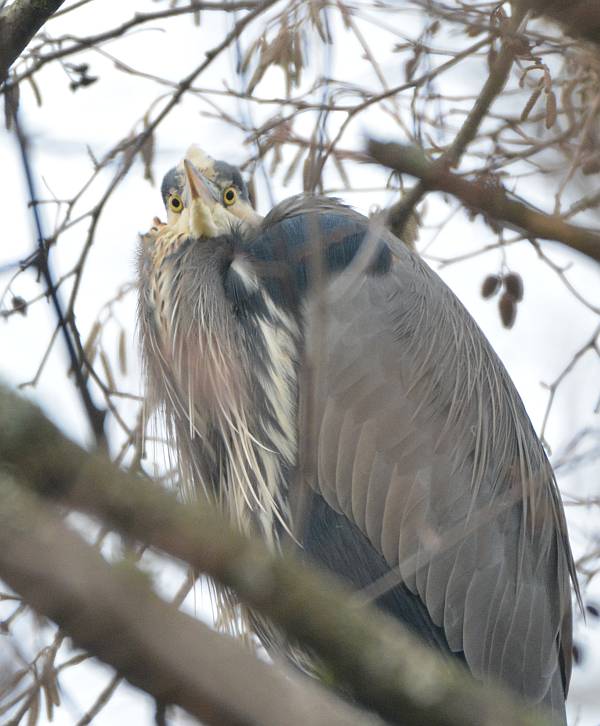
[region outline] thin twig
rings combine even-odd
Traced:
[[[50,298],[67,351],[71,369],[75,378],[77,388],[92,431],[97,445],[102,446],[106,445],[104,426],[105,412],[97,407],[93,401],[86,382],[83,376],[81,365],[75,350],[71,333],[60,299],[60,294],[55,284],[46,247],[39,210],[35,201],[37,197],[34,180],[28,154],[27,141],[19,120],[17,109],[13,106],[11,113],[18,142],[36,229],[38,254],[36,262],[46,285],[47,293]],[[67,317],[72,320],[72,310]],[[9,97],[5,97],[10,104]]]

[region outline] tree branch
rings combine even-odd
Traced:
[[[65,346],[78,393],[90,426],[91,431],[98,446],[107,446],[106,432],[104,428],[106,411],[95,405],[83,369],[83,356],[78,356],[73,339],[78,340],[79,336],[72,311],[66,316],[63,310],[60,291],[55,283],[50,258],[50,252],[43,229],[39,207],[36,203],[38,197],[29,155],[29,143],[21,126],[17,108],[8,96],[4,101],[8,105],[7,113],[11,116],[18,142],[26,182],[29,194],[31,212],[33,216],[35,229],[37,237],[36,244],[37,249],[36,266],[46,286],[46,294],[52,305]]]
[[[145,13],[137,12],[130,19],[115,27],[97,34],[81,37],[66,35],[59,38],[54,38],[52,45],[57,49],[42,54],[39,47],[34,49],[35,61],[27,70],[27,78],[50,62],[99,46],[103,43],[123,36],[130,30],[145,24],[202,11],[214,11],[235,12],[241,10],[252,10],[259,4],[257,0],[243,0],[220,2],[201,2],[197,0],[186,5],[169,6],[166,10]],[[71,10],[73,6],[69,6],[64,12]],[[24,77],[17,77],[17,82]]]
[[[112,666],[133,684],[149,693],[160,703],[179,705],[205,723],[221,726],[277,726],[283,723],[298,726],[310,724],[343,726],[347,724],[377,726],[379,720],[345,703],[313,682],[281,670],[258,659],[234,639],[218,634],[205,625],[165,603],[154,594],[142,573],[124,564],[111,566],[89,545],[65,526],[60,516],[44,506],[42,501],[5,474],[0,473],[0,576],[38,611],[53,620],[81,646]]]
[[[600,262],[600,234],[596,231],[567,223],[562,218],[548,214],[514,198],[503,187],[470,181],[449,171],[447,166],[438,161],[430,161],[419,147],[370,140],[368,144],[368,153],[374,161],[387,167],[418,178],[427,191],[439,191],[451,194],[459,199],[468,207],[482,213],[503,225],[515,229],[527,237],[557,241]]]
[[[434,726],[476,726],[509,723],[515,726],[545,722],[537,715],[518,707],[499,688],[477,684],[461,667],[441,658],[376,608],[359,609],[351,602],[351,592],[287,557],[274,557],[261,542],[246,537],[232,529],[223,518],[206,505],[184,506],[162,488],[120,471],[100,454],[89,454],[65,438],[35,407],[0,388],[0,461],[35,491],[99,518],[123,534],[156,547],[206,573],[236,592],[240,600],[277,624],[290,637],[316,653],[340,683],[349,688],[358,701],[394,723]]]
[[[64,0],[15,0],[9,6],[0,12],[0,84],[4,81],[9,68],[42,26],[59,7],[63,4]]]
[[[577,38],[582,38],[600,46],[600,7],[595,0],[571,0],[567,2],[563,0],[523,0],[528,9],[559,23],[568,34]]]
[[[488,76],[474,104],[453,141],[443,155],[443,162],[449,166],[457,166],[467,147],[474,139],[491,106],[506,84],[515,56],[520,47],[517,34],[527,11],[521,2],[514,2],[513,12],[505,32],[500,51],[491,68]],[[427,191],[425,184],[420,182],[389,209],[387,225],[395,235],[402,239],[405,226],[414,210]]]

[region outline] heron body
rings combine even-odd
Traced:
[[[283,202],[262,220],[252,211],[238,170],[191,150],[184,165],[166,175],[162,188],[169,220],[141,240],[139,263],[141,336],[150,389],[174,431],[183,479],[215,498],[240,528],[260,533],[276,548],[286,537],[298,543],[307,556],[342,577],[443,652],[461,658],[478,680],[499,679],[530,701],[551,708],[558,721],[566,723],[564,704],[571,671],[571,607],[569,577],[575,578],[562,507],[553,472],[511,380],[479,328],[449,288],[416,255],[375,222],[330,199],[302,195]]]

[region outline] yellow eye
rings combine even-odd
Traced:
[[[233,187],[229,187],[224,190],[223,197],[224,204],[227,206],[231,206],[236,202],[238,195],[236,189]]]
[[[178,194],[174,193],[169,197],[168,203],[169,207],[173,212],[178,213],[182,211],[183,207],[183,203],[181,198]]]

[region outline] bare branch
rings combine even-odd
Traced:
[[[560,23],[568,34],[588,40],[600,47],[600,6],[595,2],[588,0],[572,0],[566,4],[563,0],[525,0],[525,4],[529,9]]]
[[[106,445],[106,437],[104,429],[105,411],[97,407],[94,402],[83,375],[82,366],[76,352],[73,337],[78,340],[78,332],[74,324],[72,312],[65,316],[58,288],[55,283],[49,260],[49,252],[42,226],[42,222],[38,207],[35,201],[38,197],[35,188],[34,180],[28,153],[28,142],[20,125],[17,108],[13,107],[8,110],[12,115],[13,122],[20,150],[22,162],[28,188],[37,236],[37,249],[36,264],[46,285],[46,293],[52,302],[58,325],[57,329],[61,331],[70,362],[70,367],[75,379],[80,398],[97,445],[102,446]],[[7,104],[11,105],[7,98]]]
[[[461,200],[467,207],[481,212],[495,221],[517,230],[526,237],[539,238],[557,241],[600,262],[600,234],[593,230],[569,224],[559,217],[547,214],[525,203],[516,200],[500,185],[491,185],[466,180],[460,176],[449,171],[446,165],[429,160],[423,151],[415,147],[371,140],[368,145],[368,151],[373,160],[396,171],[414,176],[421,180],[428,191],[441,191],[451,194]]]
[[[49,62],[63,58],[99,46],[106,41],[116,39],[126,34],[132,29],[144,24],[205,10],[233,12],[241,10],[253,10],[258,4],[258,0],[241,0],[237,2],[191,2],[186,5],[170,7],[166,10],[144,13],[136,12],[131,19],[115,27],[100,33],[84,37],[77,37],[68,35],[61,38],[53,39],[53,45],[59,48],[45,54],[37,53],[35,62],[27,75],[40,69]],[[70,45],[64,46],[64,41],[68,41]],[[64,12],[72,9],[68,7]]]
[[[0,12],[0,83],[5,79],[8,69],[31,40],[35,34],[58,8],[63,4],[64,0],[15,0],[12,4]]]
[[[348,602],[351,596],[347,590],[287,557],[273,557],[264,544],[232,530],[224,518],[207,506],[194,505],[184,506],[162,488],[120,471],[100,454],[89,454],[65,438],[35,407],[0,388],[0,459],[32,490],[98,517],[127,536],[144,542],[168,553],[217,579],[220,583],[235,590],[242,601],[276,623],[293,639],[297,639],[316,653],[340,682],[350,688],[357,700],[394,723],[454,726],[484,726],[498,723],[541,724],[540,716],[520,709],[498,688],[477,684],[461,667],[441,658],[381,612],[367,607],[362,611]],[[35,456],[31,454],[30,441],[36,441]]]
[[[501,49],[491,68],[487,79],[471,110],[451,144],[443,155],[444,162],[451,166],[457,166],[467,147],[474,139],[491,106],[506,84],[515,58],[522,45],[517,34],[527,12],[521,3],[515,3],[513,14],[507,26]],[[402,197],[390,210],[388,220],[389,227],[399,238],[403,237],[404,229],[413,211],[425,194],[427,189],[422,179],[410,192]]]
[[[561,453],[561,471],[584,477],[597,454],[596,434],[575,431],[569,448],[561,445],[564,389],[600,358],[600,348],[585,320],[600,313],[581,268],[587,260],[554,255],[555,247],[530,236],[535,255],[523,256],[512,247],[534,233],[515,224],[520,220],[548,236],[579,230],[597,259],[600,153],[597,118],[600,107],[600,56],[593,40],[599,11],[592,0],[508,0],[501,2],[427,0],[350,2],[346,0],[184,0],[134,4],[123,14],[108,12],[92,25],[92,0],[70,0],[49,18],[69,21],[45,24],[8,70],[9,78],[0,88],[5,97],[7,128],[22,96],[22,122],[43,131],[56,109],[55,88],[74,93],[67,101],[70,116],[91,133],[85,140],[66,138],[61,130],[30,140],[77,157],[66,185],[51,156],[30,154],[36,186],[25,201],[42,215],[44,251],[71,266],[48,282],[41,275],[39,252],[1,266],[0,318],[12,341],[5,365],[22,360],[32,341],[49,342],[19,375],[20,388],[47,384],[55,345],[66,330],[72,341],[77,364],[64,364],[62,387],[82,378],[102,414],[114,463],[136,473],[155,471],[165,486],[181,487],[169,433],[162,428],[159,412],[144,407],[133,345],[133,309],[125,284],[106,303],[88,294],[97,261],[105,260],[109,250],[103,230],[122,181],[141,159],[156,178],[176,147],[198,140],[209,154],[218,151],[211,130],[221,128],[236,147],[232,156],[244,172],[254,175],[259,205],[274,204],[284,186],[292,194],[305,187],[336,195],[374,213],[383,199],[391,199],[387,222],[397,234],[421,227],[421,255],[442,267],[477,257],[482,281],[494,276],[501,283],[483,305],[495,305],[501,320],[506,320],[507,280],[516,273],[525,278],[525,301],[511,300],[511,315],[524,308],[543,317],[536,307],[538,276],[527,265],[542,269],[574,305],[587,308],[573,353],[564,349],[559,321],[547,333],[559,341],[558,376],[548,373],[547,444]],[[420,150],[421,161],[436,168],[429,185],[380,167],[366,178],[359,164],[373,160],[356,145],[356,129],[380,127],[382,115],[396,137]],[[441,216],[437,205],[423,205],[420,218],[411,211],[440,180],[464,191],[468,214],[480,209],[490,228],[463,248],[437,254],[431,246],[446,236],[463,209],[460,195]],[[32,722],[45,700],[40,684],[49,634],[41,630],[39,649],[21,659],[26,675],[0,699],[0,713]],[[88,99],[108,100],[117,87],[132,101],[119,106],[118,119],[123,136],[110,139]],[[209,125],[199,127],[200,138],[185,139],[162,128],[174,113],[190,116],[199,112]],[[29,610],[19,599],[1,623],[16,654]],[[191,54],[179,54],[176,65],[153,62],[180,50],[179,34],[188,13],[195,26]],[[56,291],[66,303],[56,325],[42,330],[40,310]],[[94,718],[110,697],[110,686],[82,714],[81,724]],[[37,3],[0,0],[0,23],[13,8]],[[589,582],[599,563],[578,559],[581,575]],[[543,184],[546,214],[527,205]],[[152,39],[131,54],[136,34],[152,31]],[[18,214],[18,197],[12,194],[4,200]],[[119,279],[132,271],[126,262],[115,271]],[[39,461],[53,461],[54,452],[46,446]],[[585,505],[598,507],[599,498],[588,496]],[[157,152],[150,162],[144,152],[152,145]],[[596,399],[588,401],[589,413],[600,408]],[[499,211],[509,215],[501,224],[493,216]],[[508,235],[502,225],[520,230]]]
[[[59,516],[43,506],[42,502],[22,489],[8,476],[0,474],[0,572],[3,578],[41,613],[60,625],[77,643],[111,665],[133,684],[151,694],[161,703],[179,705],[207,724],[238,726],[290,724],[290,726],[364,724],[377,725],[375,719],[342,702],[315,684],[284,672],[258,659],[233,639],[218,634],[195,619],[177,611],[153,594],[146,579],[134,568],[108,565],[95,550],[66,528]]]

